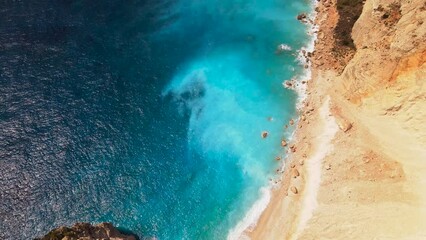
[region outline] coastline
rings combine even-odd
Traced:
[[[270,202],[259,218],[254,228],[247,229],[245,233],[250,239],[292,239],[296,238],[300,231],[299,224],[305,224],[312,214],[312,211],[317,204],[315,200],[317,188],[316,184],[318,183],[320,176],[318,169],[321,163],[321,158],[329,151],[316,151],[314,141],[305,142],[309,136],[321,135],[322,140],[326,141],[328,146],[329,137],[335,135],[333,126],[328,126],[332,133],[326,131],[326,123],[328,119],[333,123],[333,119],[329,116],[328,111],[329,99],[325,99],[320,98],[320,105],[316,104],[314,99],[319,97],[316,90],[314,96],[311,90],[318,88],[312,79],[318,78],[318,65],[324,65],[307,56],[318,49],[318,46],[322,50],[324,42],[318,42],[318,34],[321,28],[330,24],[330,20],[336,22],[337,18],[329,18],[329,16],[335,14],[329,12],[332,8],[324,7],[324,2],[314,1],[312,6],[313,12],[308,15],[315,21],[305,23],[309,26],[309,34],[313,34],[311,43],[299,52],[299,60],[303,65],[308,64],[307,74],[298,80],[295,90],[298,94],[299,98],[297,106],[299,118],[289,144],[291,146],[297,146],[297,150],[293,152],[286,149],[288,154],[283,165],[282,181],[280,186],[271,188],[271,198]],[[306,186],[312,191],[307,192],[303,191]],[[318,107],[322,108],[322,112],[314,111]],[[296,187],[296,193],[291,189],[292,187]],[[322,11],[325,9],[329,11]],[[319,121],[315,120],[317,117]]]
[[[418,191],[425,182],[426,168],[421,160],[426,158],[426,135],[421,119],[426,119],[426,86],[423,76],[426,71],[426,44],[420,41],[426,37],[426,30],[416,30],[409,26],[415,24],[424,26],[426,15],[420,0],[413,4],[401,3],[397,8],[388,1],[366,1],[358,20],[353,27],[351,35],[357,48],[353,52],[347,47],[336,48],[337,43],[334,32],[339,23],[339,13],[336,0],[317,2],[315,24],[319,27],[314,51],[309,58],[311,62],[311,80],[307,82],[306,96],[299,111],[299,120],[290,146],[295,146],[286,160],[281,186],[272,189],[270,202],[259,219],[254,229],[248,228],[245,233],[251,239],[332,239],[368,239],[376,238],[391,239],[420,239],[426,236],[426,194]]]
[[[298,94],[296,105],[297,113],[303,109],[303,103],[307,98],[307,83],[312,77],[312,63],[306,54],[314,51],[315,43],[317,38],[318,26],[313,20],[316,19],[317,12],[315,10],[318,1],[312,0],[310,4],[311,12],[305,16],[305,18],[301,22],[307,25],[307,35],[311,36],[309,42],[303,47],[297,51],[296,59],[301,66],[309,66],[303,70],[302,75],[295,75],[292,79],[287,81],[292,82],[292,87],[289,88],[292,89]],[[282,180],[282,176],[280,173],[278,176],[274,176],[274,179],[271,178],[269,184],[263,187],[259,191],[260,196],[246,213],[242,220],[237,223],[234,227],[230,229],[227,235],[227,240],[233,240],[237,239],[246,240],[252,238],[251,233],[256,227],[260,219],[264,214],[265,209],[271,204],[271,196],[276,190],[277,186]],[[297,124],[290,124],[288,125],[293,125],[293,133],[285,140],[290,143],[294,141],[297,130]],[[282,173],[284,171],[288,156],[280,161],[283,163],[279,169]],[[285,82],[283,82],[283,86],[286,87]],[[284,149],[287,153],[288,154],[288,149]]]

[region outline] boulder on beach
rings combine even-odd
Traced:
[[[341,122],[338,122],[338,125],[340,129],[344,132],[345,132],[349,131],[352,127],[353,126],[352,123],[345,121]]]
[[[300,175],[299,171],[295,168],[292,170],[292,174],[293,178],[296,178],[300,176]]]

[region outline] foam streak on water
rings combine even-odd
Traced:
[[[296,94],[282,87],[282,81],[302,74],[303,70],[296,58],[297,52],[308,41],[305,26],[296,20],[296,14],[310,10],[309,1],[253,0],[178,0],[142,0],[124,4],[119,0],[93,1],[9,1],[3,6],[0,22],[11,23],[0,27],[0,179],[0,239],[31,239],[57,226],[82,221],[96,222],[108,221],[144,236],[156,236],[160,239],[225,239],[239,234],[256,219],[269,200],[268,181],[280,164],[274,158],[283,155],[280,139],[292,135],[282,128],[295,113]],[[262,130],[270,134],[265,140],[260,137]]]
[[[268,202],[270,192],[265,187],[262,191],[258,190],[267,184],[265,180],[269,178],[277,165],[270,160],[281,154],[278,145],[283,126],[293,113],[294,109],[295,96],[282,89],[280,85],[282,78],[299,73],[294,51],[281,51],[280,46],[286,46],[286,49],[300,49],[304,41],[294,41],[299,37],[304,36],[304,27],[292,28],[288,24],[296,24],[295,15],[306,6],[300,5],[282,5],[275,1],[250,2],[244,1],[210,1],[206,3],[195,2],[182,7],[186,13],[201,12],[211,17],[205,27],[204,40],[205,46],[201,47],[197,57],[187,62],[164,91],[164,95],[171,94],[175,100],[180,103],[180,107],[189,109],[191,113],[188,136],[190,150],[197,152],[221,169],[221,161],[234,161],[243,175],[243,186],[237,199],[240,205],[237,209],[250,209],[245,216],[238,212],[230,216],[230,223],[242,219],[227,236],[231,239],[236,239],[246,227],[254,223]],[[262,130],[267,130],[272,134],[265,142],[258,137]],[[223,168],[224,174],[235,174],[232,169]],[[177,22],[174,27],[180,30],[185,23]],[[273,117],[273,121],[267,122],[267,117]],[[188,14],[196,19],[201,16]],[[255,198],[259,198],[253,206]],[[208,9],[207,13],[202,11]]]

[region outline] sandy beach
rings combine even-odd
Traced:
[[[270,202],[253,229],[247,229],[246,234],[252,239],[426,239],[426,184],[426,0],[400,1],[375,0],[353,1],[351,6],[340,0],[330,0],[317,2],[315,23],[319,28],[314,52],[307,57],[311,62],[312,78],[307,84],[307,96],[299,113],[294,140],[289,145],[289,154],[280,186],[272,190]],[[347,28],[352,29],[349,33],[344,32]]]

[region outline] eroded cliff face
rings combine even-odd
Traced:
[[[375,95],[381,90],[391,88],[398,84],[396,80],[403,81],[412,81],[418,88],[422,88],[422,74],[426,57],[426,0],[406,0],[402,1],[388,0],[366,0],[363,11],[352,31],[352,37],[357,50],[355,55],[346,67],[342,75],[345,93],[345,96],[351,101],[355,103],[360,103],[367,97]],[[399,75],[414,71],[419,73],[407,78],[400,78]],[[419,80],[421,83],[414,83]],[[347,82],[343,79],[349,79]]]
[[[318,89],[318,94],[312,94],[315,101],[321,101],[321,95],[329,95],[331,99],[331,111],[336,120],[341,120],[353,124],[350,130],[338,132],[332,143],[334,147],[324,159],[320,185],[317,198],[318,206],[298,237],[304,239],[426,239],[426,195],[422,190],[426,183],[426,22],[426,0],[366,0],[361,15],[354,25],[351,35],[356,49],[347,64],[342,66],[343,72],[333,64],[334,59],[326,59],[313,83],[313,90]],[[323,27],[326,31],[330,24]]]
[[[426,131],[424,125],[426,117],[426,6],[426,0],[405,0],[401,1],[389,0],[366,0],[362,14],[354,26],[352,34],[357,50],[353,58],[346,67],[341,77],[341,82],[345,97],[353,103],[360,105],[362,109],[370,110],[373,114],[386,115],[388,119],[393,121],[404,129],[406,132],[426,147]]]
[[[118,230],[110,223],[101,223],[96,225],[92,225],[88,223],[77,223],[71,227],[60,227],[55,229],[51,231],[46,235],[42,237],[34,240],[96,240],[100,239],[115,240],[136,240],[137,238],[132,235],[127,235],[122,233]]]

